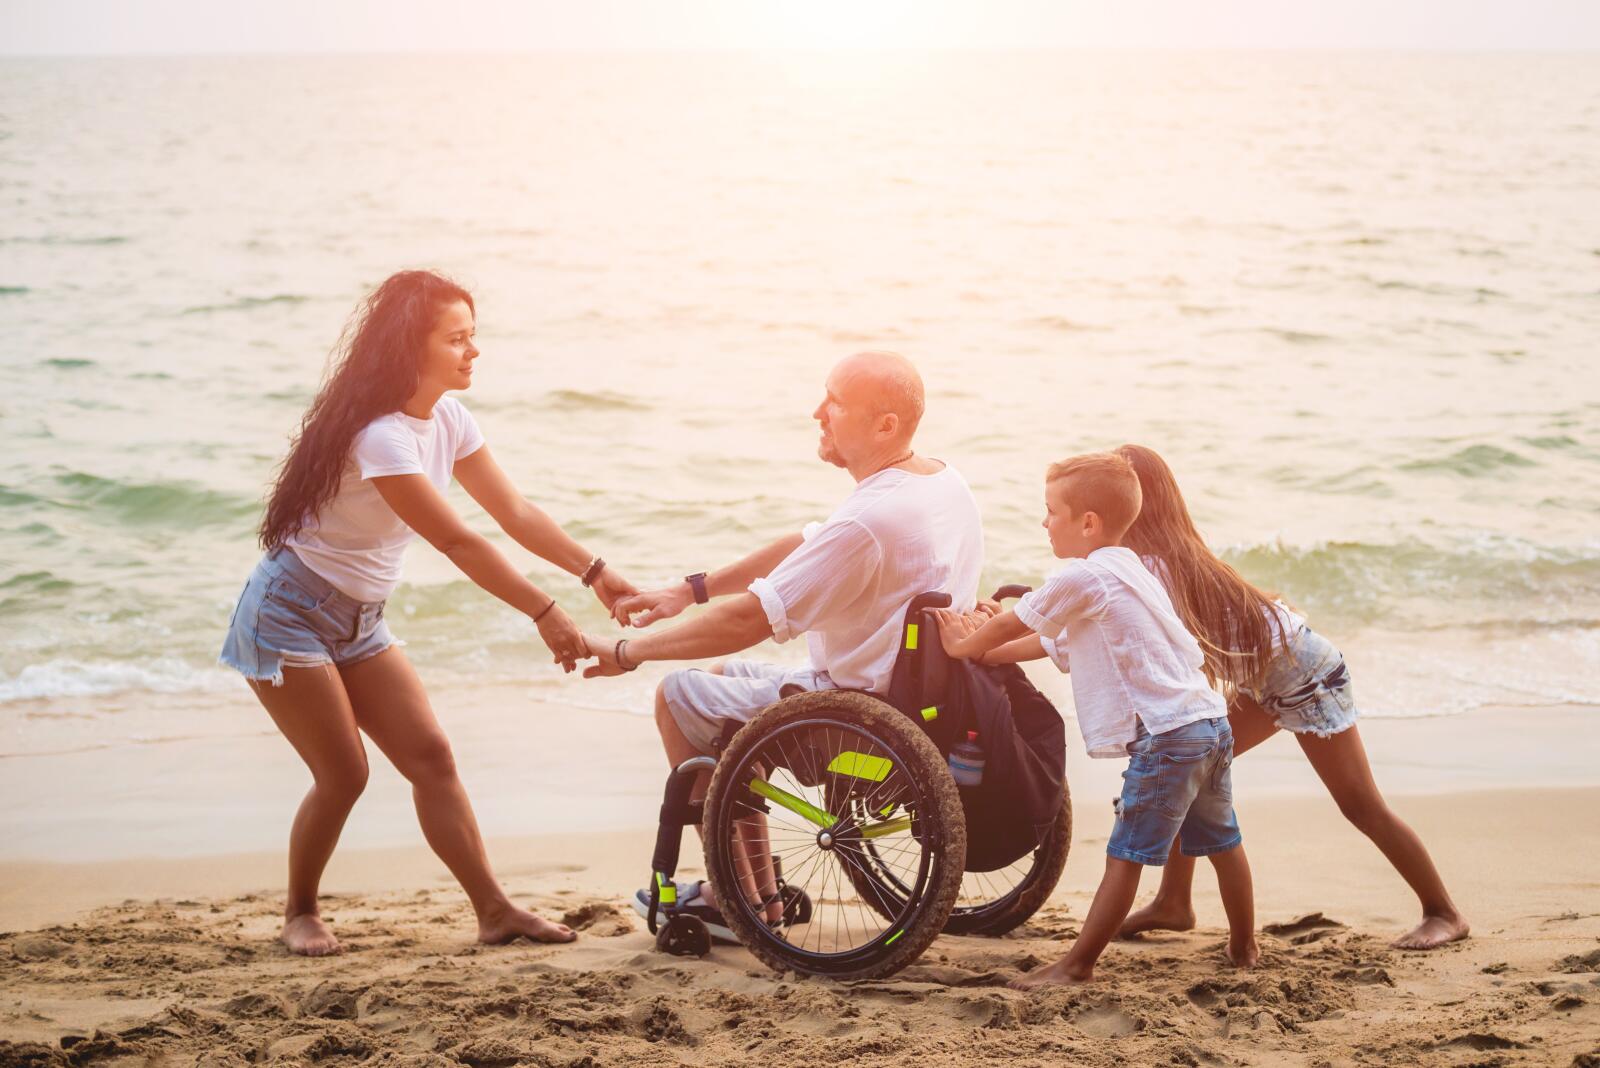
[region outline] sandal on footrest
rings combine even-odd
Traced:
[[[727,925],[726,920],[718,909],[704,903],[702,899],[703,880],[675,883],[677,894],[676,912],[688,915],[700,920],[714,939],[729,944],[738,944],[738,940]],[[645,888],[636,892],[633,901],[634,910],[648,920],[650,901],[650,888]],[[664,917],[667,911],[664,907],[658,906],[658,918]]]

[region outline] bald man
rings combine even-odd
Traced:
[[[720,570],[689,576],[683,583],[618,601],[617,619],[642,627],[714,598],[724,599],[694,619],[665,630],[621,641],[588,635],[589,653],[600,660],[585,677],[620,674],[646,661],[692,660],[731,655],[771,637],[781,643],[805,634],[810,662],[798,668],[739,660],[726,661],[706,670],[678,670],[666,676],[656,691],[655,716],[670,765],[711,752],[729,724],[743,723],[788,692],[842,688],[885,693],[899,648],[900,624],[911,599],[927,591],[948,592],[957,611],[973,610],[984,549],[979,510],[966,481],[952,466],[916,454],[912,441],[924,410],[923,383],[912,363],[895,353],[867,352],[847,357],[827,377],[825,396],[812,415],[820,424],[819,457],[851,474],[856,488],[827,520],[791,534]],[[744,889],[749,901],[768,900],[767,919],[775,923],[781,916],[762,833],[747,843],[752,883]],[[679,892],[716,935],[731,940],[709,884],[694,884]],[[643,890],[635,902],[641,913],[648,908],[649,894]]]

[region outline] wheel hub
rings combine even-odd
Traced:
[[[827,850],[834,848],[835,841],[833,836],[829,831],[825,830],[817,833],[817,842],[820,848]]]

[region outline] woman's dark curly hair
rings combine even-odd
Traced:
[[[261,546],[269,551],[280,546],[318,512],[336,492],[355,437],[374,418],[400,409],[416,389],[425,343],[443,307],[461,300],[475,312],[474,300],[464,288],[434,272],[413,270],[393,274],[363,301],[341,334],[323,387],[304,415],[287,455],[278,470],[258,533]]]

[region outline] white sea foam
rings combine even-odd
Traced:
[[[0,703],[63,697],[103,696],[129,692],[173,693],[224,691],[237,685],[237,674],[220,668],[200,668],[176,658],[161,658],[138,662],[56,660],[25,666],[14,676],[0,676]]]

